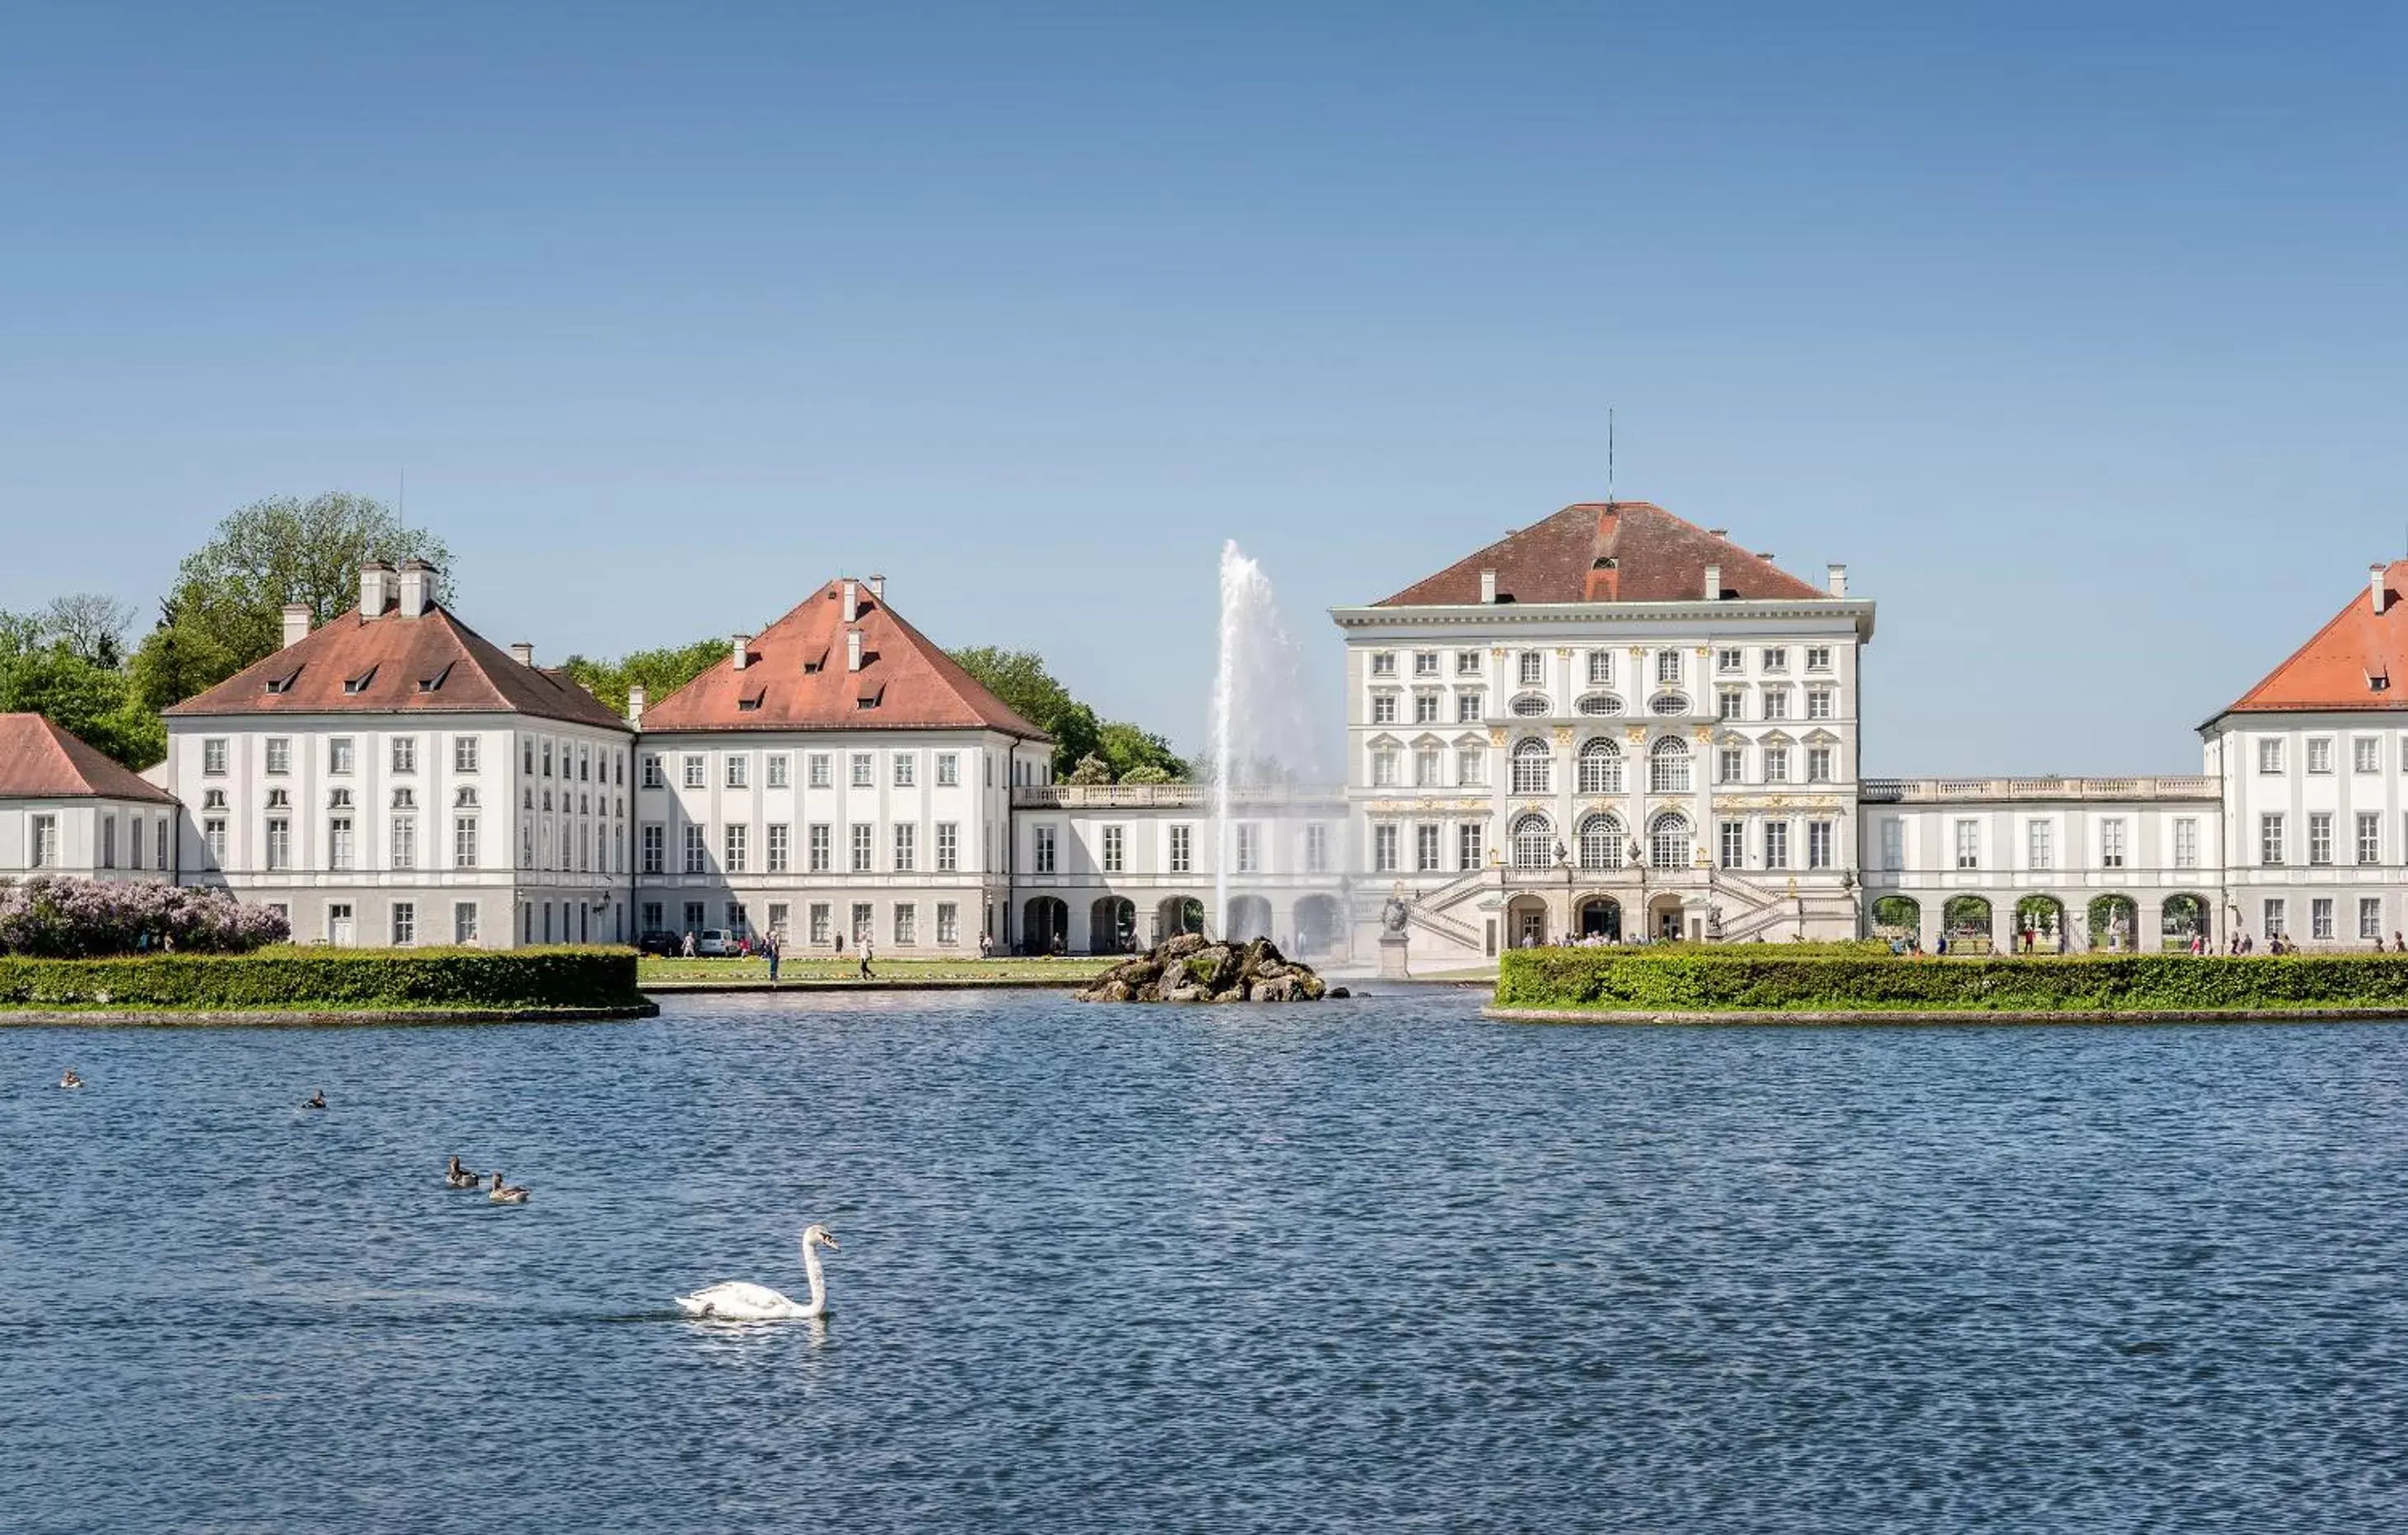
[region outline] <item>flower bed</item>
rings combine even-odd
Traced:
[[[1503,956],[1496,996],[1498,1007],[1662,1013],[1762,1012],[2178,1012],[2396,1008],[2408,1013],[2408,955],[2337,954],[2245,957],[2100,954],[1938,960],[1791,954],[1773,945],[1659,951],[1554,949],[1512,951]]]
[[[466,949],[352,950],[280,947],[242,955],[174,954],[70,960],[0,956],[0,1009],[55,1011],[516,1011],[615,1009],[640,1006],[635,954],[624,949],[556,948],[496,951]]]

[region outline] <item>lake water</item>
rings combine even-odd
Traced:
[[[638,1025],[341,1031],[0,1033],[0,1530],[554,1531],[834,1529],[2378,1530],[2408,1526],[2408,1029],[2392,1026],[1806,1030],[1548,1028],[1483,1023],[1473,994],[1428,992],[1283,1011],[1086,1009],[1049,995],[691,998]],[[827,1323],[728,1327],[682,1320],[672,1296],[728,1277],[804,1292],[795,1234],[810,1220],[836,1230]],[[533,1185],[523,1210],[441,1187],[450,1152]]]

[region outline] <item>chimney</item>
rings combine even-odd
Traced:
[[[360,574],[360,612],[364,620],[381,616],[394,593],[394,574],[391,567],[380,561],[369,561],[363,564]]]
[[[521,666],[533,667],[535,664],[532,644],[527,642],[515,642],[509,648],[512,656]]]
[[[288,648],[301,641],[310,632],[312,610],[308,604],[291,603],[282,606],[282,647]]]
[[[641,685],[633,685],[628,689],[626,713],[627,722],[631,727],[640,729],[642,714],[647,701],[647,689]]]
[[[1480,602],[1484,605],[1496,604],[1498,592],[1498,571],[1493,568],[1484,568],[1480,571]]]
[[[2386,612],[2388,604],[2386,586],[2387,566],[2379,564],[2370,566],[2370,591],[2372,612],[2379,616]]]
[[[1703,568],[1703,599],[1710,602],[1720,600],[1722,590],[1722,567],[1717,564],[1708,564]]]
[[[873,599],[882,605],[885,581],[886,578],[882,574],[873,574],[867,579]]]
[[[858,615],[858,582],[851,579],[845,579],[841,585],[842,606],[842,622],[847,624],[856,623]]]
[[[398,578],[399,615],[406,618],[423,617],[431,605],[437,576],[435,569],[423,561],[413,558],[403,562]]]
[[[862,632],[856,628],[847,632],[848,670],[856,673],[862,668],[864,641]]]
[[[752,636],[743,633],[738,633],[732,636],[732,664],[734,668],[740,671],[749,666],[749,648]]]
[[[1847,567],[1843,564],[1833,563],[1827,566],[1827,585],[1830,595],[1835,598],[1844,598],[1847,595]]]

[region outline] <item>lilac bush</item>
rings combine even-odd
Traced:
[[[180,952],[243,953],[290,938],[285,917],[264,907],[241,905],[230,893],[158,884],[108,882],[41,876],[18,883],[0,882],[0,954],[72,958],[108,956],[167,949]]]

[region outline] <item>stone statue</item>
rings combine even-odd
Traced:
[[[1401,885],[1383,904],[1381,920],[1384,933],[1391,935],[1401,935],[1408,925],[1409,909],[1401,895]]]

